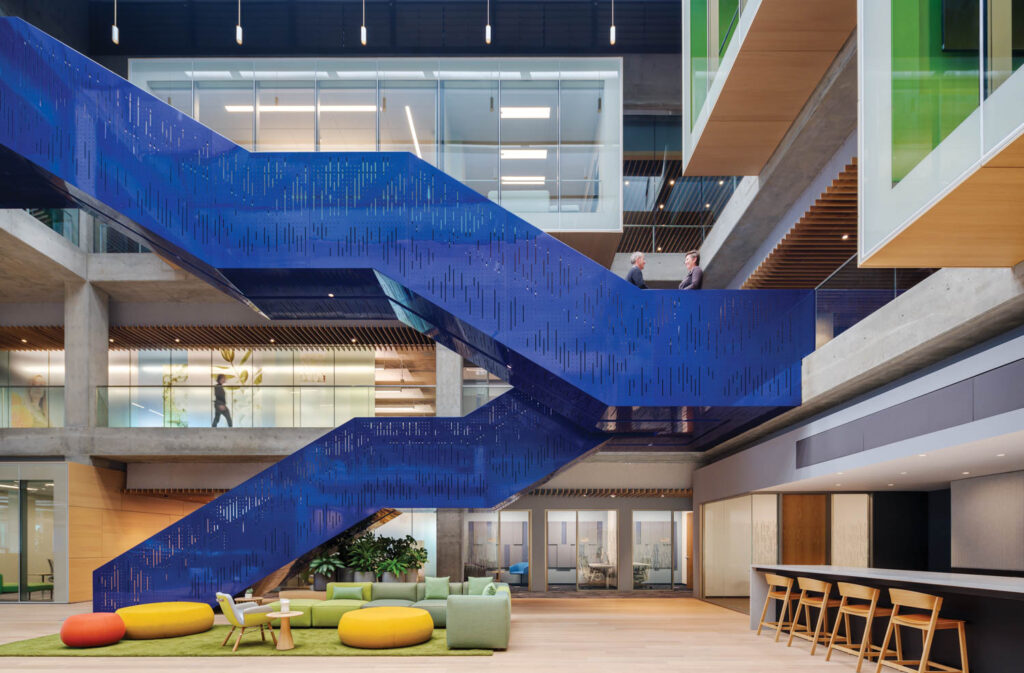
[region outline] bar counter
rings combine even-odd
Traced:
[[[842,581],[875,587],[882,590],[879,606],[889,606],[888,588],[898,588],[943,596],[941,616],[966,620],[968,656],[970,669],[987,673],[1020,672],[1024,653],[1024,578],[974,574],[831,566],[753,564],[751,568],[750,597],[750,625],[755,630],[768,592],[763,573],[767,572],[795,578],[802,576],[832,582]],[[944,663],[957,664],[955,638],[941,632],[937,636],[930,659]],[[880,644],[888,619],[877,619],[872,630],[874,643]],[[794,595],[799,596],[799,588],[794,583]],[[915,642],[918,638],[905,638],[905,642]],[[837,589],[833,586],[833,597],[838,598]],[[779,606],[779,601],[773,601],[773,608]],[[778,611],[770,608],[769,616]]]

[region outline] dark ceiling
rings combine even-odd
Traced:
[[[491,0],[492,45],[485,45],[486,0],[366,0],[367,47],[359,44],[362,3],[348,0],[241,0],[244,46],[233,42],[238,6],[234,0],[118,0],[119,45],[112,44],[109,31],[113,20],[113,0],[89,1],[89,55],[150,56],[293,56],[420,55],[613,55],[629,53],[679,53],[681,42],[681,9],[679,0],[617,0],[615,7],[617,45],[609,45],[611,0]]]

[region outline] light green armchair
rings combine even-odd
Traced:
[[[224,615],[232,626],[221,646],[226,645],[236,628],[241,628],[232,651],[237,651],[242,637],[247,628],[259,627],[262,641],[266,641],[266,635],[264,631],[264,627],[269,630],[272,641],[276,645],[276,637],[267,614],[275,609],[271,606],[260,606],[254,603],[241,603],[236,605],[230,595],[219,592],[216,595],[218,603]]]
[[[500,588],[498,594],[489,596],[465,595],[450,595],[447,600],[447,615],[446,634],[447,646],[451,649],[506,649],[509,644],[511,620],[511,605],[510,594]]]

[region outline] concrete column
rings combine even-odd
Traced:
[[[439,344],[436,347],[436,417],[462,417],[462,377],[463,357]]]
[[[92,245],[94,233],[95,221],[92,215],[83,209],[79,209],[79,246],[85,253],[92,253]]]
[[[436,514],[437,576],[441,577],[448,576],[453,581],[463,581],[463,562],[462,558],[464,517],[462,509],[438,509]]]
[[[88,282],[68,281],[65,286],[65,427],[70,428],[87,428],[96,426],[97,396],[96,387],[106,385],[108,381],[109,296]]]

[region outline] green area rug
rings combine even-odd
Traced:
[[[361,649],[348,647],[340,643],[336,629],[293,629],[294,650],[277,651],[269,637],[264,644],[258,634],[246,633],[237,651],[233,653],[231,649],[237,634],[236,630],[227,646],[220,646],[231,627],[219,625],[204,633],[181,637],[151,640],[124,640],[115,645],[81,649],[68,648],[61,641],[58,634],[0,645],[0,657],[28,656],[101,657],[177,657],[236,656],[488,656],[494,653],[489,649],[448,649],[446,643],[446,630],[434,630],[430,641],[414,646],[391,649]]]

